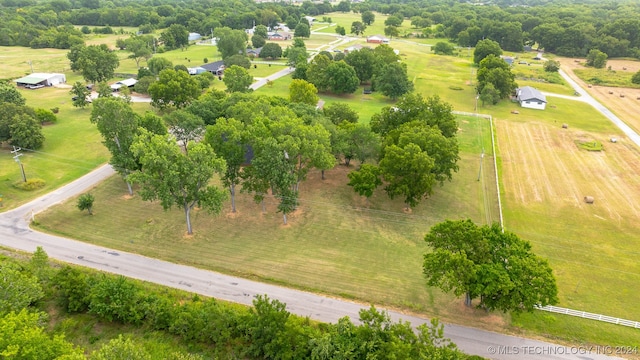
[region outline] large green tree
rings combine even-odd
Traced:
[[[547,262],[534,254],[529,243],[511,232],[505,231],[497,224],[478,226],[468,219],[453,221],[449,220],[435,225],[425,237],[425,241],[432,247],[433,251],[424,255],[423,269],[429,285],[438,287],[446,292],[452,291],[457,296],[465,294],[465,304],[470,307],[474,298],[481,298],[478,306],[490,310],[513,311],[532,311],[537,306],[544,306],[557,303],[557,287],[553,273]]]
[[[375,76],[374,81],[375,89],[378,91],[394,100],[412,91],[414,87],[413,82],[409,79],[407,74],[406,65],[394,62],[383,66],[380,72]]]
[[[393,199],[399,196],[404,197],[404,202],[407,208],[414,207],[420,202],[423,197],[430,195],[436,180],[432,171],[434,167],[434,160],[427,152],[422,150],[419,146],[413,143],[409,143],[403,146],[391,145],[384,148],[384,157],[380,160],[379,165],[381,172],[386,183],[385,190],[389,197]]]
[[[250,86],[253,82],[253,76],[249,73],[247,69],[239,66],[233,65],[225,70],[223,80],[227,88],[227,91],[232,93],[235,92],[250,92]]]
[[[117,97],[105,97],[96,99],[91,114],[90,121],[97,126],[97,128],[103,138],[103,143],[111,154],[110,163],[113,167],[122,177],[126,183],[128,188],[129,194],[133,196],[133,191],[128,176],[133,172],[139,169],[139,164],[137,159],[131,150],[131,146],[137,133],[139,122],[139,117],[133,110],[129,104]]]
[[[263,46],[259,56],[260,58],[271,59],[277,59],[281,57],[283,52],[282,49],[280,45],[276,43],[268,43]]]
[[[479,40],[474,50],[474,63],[478,64],[489,55],[493,55],[499,58],[502,54],[502,50],[497,42],[490,39]]]
[[[10,145],[19,147],[25,149],[35,150],[39,149],[43,146],[45,139],[44,135],[42,131],[42,126],[36,117],[25,114],[17,114],[12,119],[9,125],[9,129],[11,136],[9,143]]]
[[[191,211],[196,205],[213,213],[219,213],[226,194],[215,186],[210,185],[210,181],[214,174],[223,174],[226,168],[225,161],[216,156],[210,145],[203,143],[190,143],[188,155],[183,153],[172,137],[156,135],[143,130],[132,146],[132,150],[139,158],[142,166],[140,171],[130,175],[131,182],[141,184],[140,193],[143,200],[150,201],[158,201],[166,211],[175,205],[183,209],[187,224],[187,232],[190,236],[193,232],[191,222]]]
[[[245,162],[245,156],[248,150],[248,143],[245,124],[233,118],[219,118],[215,125],[209,125],[206,130],[205,137],[205,142],[209,144],[220,157],[225,160],[227,166],[222,179],[223,183],[229,190],[231,196],[232,212],[236,212],[235,196],[236,192],[236,186],[241,180],[241,172],[242,166]]]
[[[491,84],[500,95],[501,100],[507,98],[514,92],[517,87],[515,80],[515,75],[511,70],[510,66],[502,59],[492,54],[490,54],[481,61],[479,67],[477,75],[477,93],[482,94],[484,88],[487,84]]]
[[[374,165],[368,164],[364,164],[357,170],[353,171],[348,174],[349,181],[347,185],[353,187],[354,191],[360,195],[366,197],[367,201],[373,194],[373,193],[378,186],[382,185],[381,174],[380,168]]]
[[[314,85],[304,80],[298,79],[293,79],[289,87],[289,101],[296,103],[303,103],[315,106],[319,100],[317,93],[318,91]]]
[[[188,105],[200,96],[201,90],[197,81],[186,72],[182,71],[178,71],[171,69],[165,69],[160,72],[158,80],[149,85],[148,91],[152,99],[152,105],[161,109],[172,107],[180,109]]]
[[[586,62],[586,66],[591,66],[595,68],[605,68],[606,66],[608,55],[605,53],[597,49],[591,49],[587,55]]]
[[[306,72],[307,80],[311,83],[317,88],[319,92],[325,92],[330,90],[330,83],[331,75],[328,70],[328,69],[332,62],[327,56],[321,54],[314,57],[312,61],[310,62]]]
[[[330,63],[327,69],[329,76],[329,87],[332,93],[339,95],[347,93],[347,94],[354,93],[358,88],[360,81],[353,67],[352,67],[343,60],[339,61],[335,61]]]
[[[132,53],[127,57],[134,60],[138,69],[140,68],[140,61],[144,59],[144,60],[148,60],[152,57],[153,53],[151,46],[151,43],[155,40],[147,36],[133,36],[125,41],[126,51]]]
[[[295,37],[308,38],[310,37],[310,29],[309,25],[302,23],[300,23],[295,27],[294,34]]]
[[[15,86],[7,82],[0,82],[0,104],[5,103],[9,103],[20,106],[25,105],[26,101],[25,99]]]
[[[180,24],[172,24],[160,34],[160,38],[163,42],[165,47],[170,50],[184,47],[188,45],[188,36],[189,32],[186,27]]]
[[[376,59],[373,50],[368,48],[363,48],[356,51],[352,51],[347,54],[345,58],[345,62],[353,67],[361,83],[365,83],[370,81],[373,76],[374,72],[376,68]]]
[[[73,51],[68,54],[68,58],[72,61],[72,67],[80,71],[84,79],[89,82],[96,83],[107,81],[113,77],[115,70],[119,65],[119,60],[117,54],[109,49],[106,44],[92,45],[78,48],[77,58]]]
[[[214,30],[214,36],[218,38],[217,47],[223,59],[231,56],[245,53],[248,36],[243,30],[233,30],[228,27],[219,27]]]
[[[397,128],[403,124],[418,120],[428,125],[438,127],[445,137],[453,137],[457,133],[458,125],[452,112],[454,108],[448,103],[442,101],[438,95],[431,96],[425,99],[420,94],[409,94],[400,99],[393,107],[384,107],[380,113],[374,114],[371,120],[371,127],[373,131],[383,136],[392,130]]]
[[[372,25],[374,23],[375,19],[375,14],[371,11],[370,11],[366,10],[368,11],[363,11],[361,14],[361,18],[362,22],[368,26]]]
[[[86,86],[81,83],[82,82],[76,81],[69,93],[73,95],[72,103],[74,107],[78,107],[83,108],[89,105],[88,97],[90,96],[91,92]]]

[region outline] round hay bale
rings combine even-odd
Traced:
[[[590,196],[585,196],[584,199],[585,203],[589,204],[593,204],[594,202],[594,197]]]
[[[616,143],[617,142],[617,138],[613,137],[609,140],[613,143]]]
[[[563,122],[562,127],[563,129],[567,129],[568,128],[568,124],[564,123]]]

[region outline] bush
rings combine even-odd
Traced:
[[[53,108],[49,109],[55,114],[59,113],[59,107],[55,107]]]
[[[65,266],[54,276],[53,283],[59,291],[60,296],[58,298],[59,305],[65,308],[67,312],[71,313],[88,311],[89,305],[89,300],[88,296],[90,288],[87,275],[83,272],[75,268],[69,266]]]
[[[31,191],[36,190],[42,188],[46,185],[46,183],[43,179],[35,178],[33,179],[28,179],[26,182],[22,181],[19,182],[14,184],[14,187],[25,191]]]
[[[139,288],[132,282],[122,276],[114,277],[104,275],[91,286],[90,295],[89,312],[99,316],[109,321],[118,321],[127,324],[132,324],[137,325],[141,323],[146,313],[146,303],[140,301]]]
[[[40,124],[49,124],[56,123],[58,119],[57,118],[53,111],[45,109],[37,108],[35,111],[36,118]]]

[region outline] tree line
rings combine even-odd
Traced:
[[[194,295],[185,294],[173,295],[162,289],[151,289],[125,277],[100,273],[69,266],[51,267],[46,253],[39,247],[28,262],[2,256],[0,284],[0,352],[5,356],[29,360],[66,359],[86,359],[83,349],[66,339],[63,332],[49,330],[49,312],[52,306],[59,317],[68,314],[84,314],[103,322],[135,326],[150,332],[155,331],[176,336],[187,344],[207,346],[217,356],[231,356],[249,359],[306,359],[321,360],[349,358],[363,359],[372,357],[387,358],[472,359],[443,336],[443,326],[435,319],[428,325],[418,326],[416,331],[408,322],[393,322],[387,313],[373,307],[359,312],[360,325],[356,325],[346,316],[334,324],[317,323],[288,313],[285,304],[262,295],[255,297],[252,307],[244,307]],[[119,335],[91,353],[87,358],[99,360],[151,359],[149,352],[139,343],[126,336]],[[164,359],[179,360],[196,360],[205,358],[199,354],[180,352],[164,353]]]

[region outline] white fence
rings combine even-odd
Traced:
[[[498,173],[497,160],[497,156],[495,144],[495,138],[493,128],[492,116],[487,114],[482,114],[465,112],[457,111],[452,111],[453,114],[465,116],[472,116],[487,119],[490,121],[491,138],[494,166],[495,176],[497,195],[499,215],[499,222],[502,229],[504,232],[504,221],[501,201],[499,181]]]
[[[538,310],[546,311],[556,313],[589,319],[620,325],[631,327],[635,328],[640,329],[640,322],[622,319],[599,314],[590,313],[588,312],[580,311],[564,308],[549,305],[542,307],[537,307]]]

